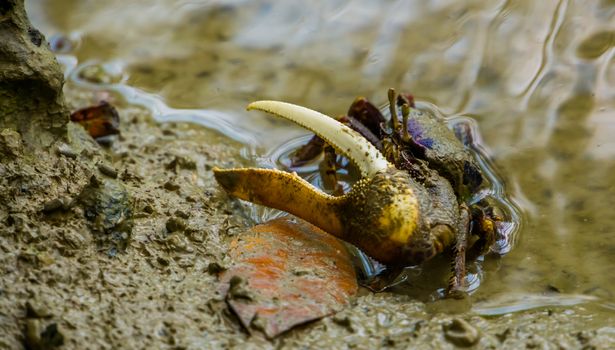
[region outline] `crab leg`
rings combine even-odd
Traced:
[[[482,255],[488,252],[489,248],[495,243],[496,237],[496,222],[504,220],[499,215],[495,215],[492,213],[486,213],[484,209],[481,207],[480,202],[472,206],[471,211],[472,215],[472,237],[474,240],[468,244],[468,249],[467,258],[473,260]]]
[[[323,140],[315,134],[309,141],[294,152],[291,158],[291,166],[294,167],[300,166],[316,158],[322,153],[325,146],[324,140]]]
[[[348,126],[359,133],[378,149],[380,152],[382,149],[382,143],[374,133],[368,128],[355,118],[351,116],[347,116],[340,118],[340,122]]]
[[[453,266],[452,270],[453,274],[450,279],[447,291],[447,295],[453,297],[459,296],[464,292],[466,269],[466,261],[467,239],[469,234],[470,212],[469,208],[464,203],[460,207],[460,217],[459,226],[457,230],[455,244]]]
[[[338,183],[337,168],[336,160],[337,156],[333,147],[327,145],[324,149],[324,161],[320,163],[319,168],[321,176],[323,183],[323,187],[327,189],[332,191],[333,195],[338,196],[343,195],[343,190],[342,186]]]

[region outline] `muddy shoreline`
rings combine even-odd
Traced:
[[[16,72],[26,79],[21,94],[3,84],[0,93],[19,97],[0,101],[0,108],[17,113],[13,119],[0,116],[0,269],[0,349],[166,348],[170,349],[413,348],[421,349],[466,347],[481,348],[609,349],[615,347],[615,322],[612,285],[612,176],[610,159],[608,110],[613,107],[601,55],[612,51],[612,32],[590,33],[608,24],[608,2],[602,2],[595,16],[585,4],[541,5],[512,1],[500,9],[453,6],[413,18],[399,19],[409,23],[381,37],[384,43],[405,36],[388,60],[392,67],[378,71],[374,54],[387,53],[380,40],[364,34],[378,31],[382,8],[374,4],[362,19],[365,32],[334,21],[303,44],[286,47],[287,35],[280,42],[240,41],[256,27],[242,25],[250,17],[269,31],[271,17],[256,6],[184,9],[169,17],[167,6],[143,23],[127,21],[150,5],[110,1],[93,10],[67,1],[60,11],[44,11],[52,6],[36,4],[39,20],[55,18],[46,26],[72,35],[55,37],[63,54],[66,107],[60,90],[63,75],[50,53],[33,75],[27,70],[2,70],[1,80]],[[393,81],[459,117],[476,119],[499,171],[504,173],[507,189],[524,210],[522,231],[511,252],[502,257],[487,256],[475,272],[481,286],[465,300],[438,300],[436,290],[446,283],[447,268],[428,267],[394,293],[374,294],[363,288],[344,311],[292,330],[272,340],[242,328],[218,291],[217,270],[229,264],[228,243],[269,212],[229,198],[216,186],[211,168],[253,165],[277,166],[279,153],[296,143],[297,130],[253,115],[248,122],[241,112],[246,101],[264,97],[291,100],[332,114],[361,92],[373,96]],[[554,61],[535,73],[515,65],[548,50],[532,46],[527,37],[516,37],[519,47],[497,36],[504,32],[497,16],[483,27],[486,12],[518,19],[518,33],[533,33],[555,21],[541,15],[556,13],[569,25],[583,13],[596,21],[591,31],[554,31],[545,45],[554,52]],[[100,145],[78,125],[67,124],[67,111],[94,105],[105,99],[119,109],[121,133]],[[481,53],[460,51],[451,62],[445,60],[452,32],[457,40],[505,42]],[[24,15],[16,19],[27,52],[45,54],[46,46],[42,33],[28,25]],[[570,90],[554,91],[545,76],[569,82]],[[325,10],[304,5],[301,13],[316,20]],[[515,89],[523,79],[536,83],[520,96]],[[157,46],[142,41],[154,32],[162,38]],[[30,105],[22,99],[43,97],[50,91],[46,99]],[[285,33],[294,23],[278,22],[278,29]],[[481,67],[474,73],[459,74],[466,67]],[[209,109],[174,110],[170,105]],[[464,16],[463,27],[448,17]],[[197,122],[156,122],[175,118]],[[473,35],[492,27],[481,40]],[[430,28],[430,35],[417,35],[421,28]],[[341,39],[349,45],[333,45]]]
[[[216,291],[216,277],[208,272],[209,263],[225,264],[225,254],[229,240],[253,223],[245,215],[242,205],[223,194],[215,184],[211,170],[213,166],[227,167],[241,165],[240,146],[212,131],[186,123],[155,123],[146,110],[117,101],[121,119],[121,133],[108,148],[101,147],[78,126],[70,126],[71,143],[53,145],[46,154],[33,153],[3,138],[0,189],[1,197],[0,224],[1,274],[0,333],[5,334],[0,341],[2,348],[47,348],[61,341],[62,348],[140,348],[293,348],[300,347],[368,348],[387,347],[446,348],[477,343],[476,348],[560,347],[565,348],[607,348],[615,344],[614,317],[592,318],[594,305],[561,308],[545,307],[494,317],[480,316],[467,310],[467,301],[441,301],[422,303],[411,297],[387,293],[375,294],[363,290],[349,308],[334,316],[303,326],[269,342],[258,334],[250,336],[239,326]],[[90,185],[92,177],[102,181],[115,181],[129,193],[133,228],[124,246],[118,246],[111,237],[94,229],[84,213],[85,205],[77,200]],[[69,86],[66,91],[70,107],[75,109],[92,103],[101,94]],[[117,172],[103,171],[101,163]]]

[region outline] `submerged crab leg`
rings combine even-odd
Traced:
[[[496,225],[503,220],[502,216],[494,213],[487,213],[483,207],[484,203],[479,202],[471,206],[472,230],[471,234],[473,239],[468,245],[467,259],[473,260],[488,252],[490,247],[495,243],[496,237]]]
[[[331,190],[333,195],[338,196],[343,195],[343,190],[342,185],[338,183],[337,168],[337,156],[333,147],[327,145],[324,149],[324,160],[320,163],[319,168],[320,173],[324,189]]]
[[[466,271],[466,253],[468,241],[470,218],[470,210],[464,203],[460,207],[460,218],[455,240],[455,244],[453,266],[453,275],[451,276],[447,290],[447,295],[455,297],[464,292]]]
[[[316,135],[314,135],[308,142],[295,151],[291,157],[291,166],[294,167],[300,166],[314,159],[320,155],[323,151],[325,144],[324,140]]]

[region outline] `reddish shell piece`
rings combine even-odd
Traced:
[[[227,296],[227,302],[243,324],[250,332],[255,329],[261,330],[270,339],[298,325],[321,318],[341,310],[357,292],[358,288],[355,272],[351,262],[351,258],[342,242],[314,226],[300,219],[280,218],[254,227],[241,235],[231,243],[229,255],[235,263],[220,276],[222,294]]]
[[[102,101],[99,105],[85,108],[76,111],[71,114],[71,121],[76,122],[83,126],[93,138],[97,138],[120,133],[119,132],[119,116],[116,109],[106,101]]]

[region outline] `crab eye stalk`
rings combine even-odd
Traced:
[[[398,133],[400,128],[399,123],[398,114],[397,116],[396,94],[395,89],[391,88],[388,90],[389,110],[390,108],[391,119],[391,123],[393,130],[394,133]]]
[[[410,112],[410,108],[408,104],[405,102],[402,106],[402,118],[403,122],[402,129],[402,139],[405,143],[410,141],[410,136],[408,130],[408,121]]]
[[[330,117],[304,107],[278,101],[258,101],[250,104],[247,109],[264,111],[294,122],[314,132],[340,153],[348,157],[360,170],[362,177],[347,194],[337,197],[327,195],[296,175],[273,169],[214,169],[215,178],[228,193],[239,198],[289,212],[312,223],[333,235],[356,245],[383,263],[394,263],[407,262],[408,252],[414,249],[417,241],[424,242],[423,238],[416,240],[417,232],[421,232],[420,206],[415,191],[419,188],[406,172],[397,169],[368,141],[356,132]]]

